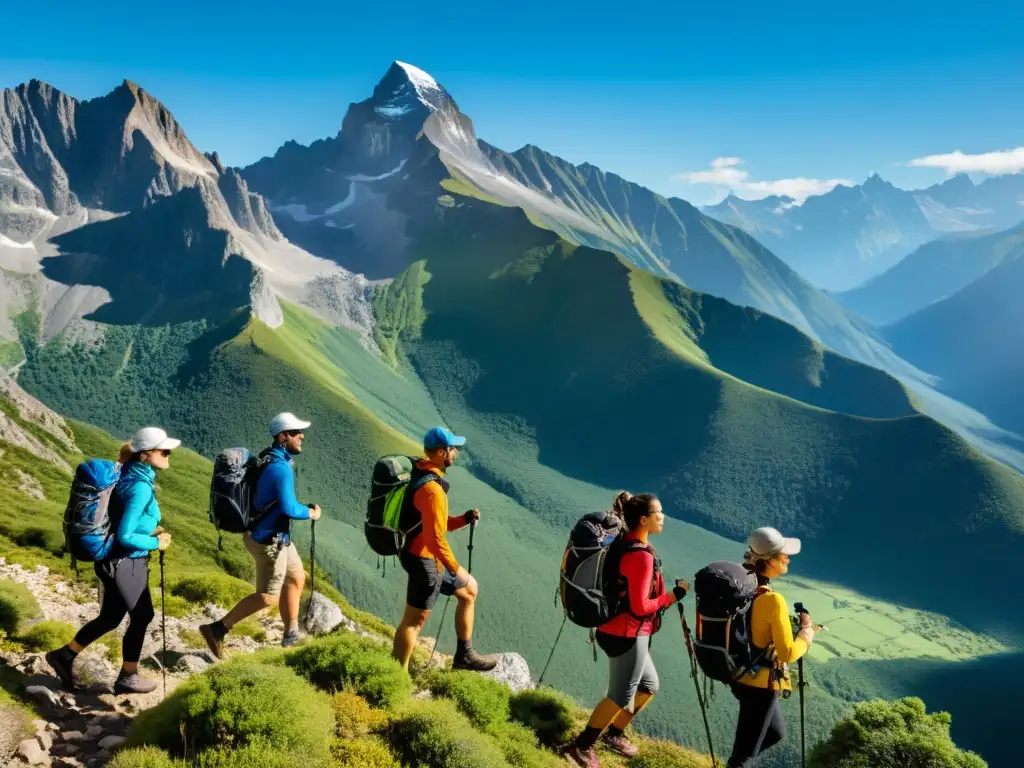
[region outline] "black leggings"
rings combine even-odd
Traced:
[[[103,586],[103,598],[99,616],[82,627],[75,636],[75,642],[84,647],[94,642],[103,635],[114,630],[120,625],[126,614],[130,616],[129,625],[123,637],[122,654],[124,662],[134,663],[139,661],[147,627],[154,617],[155,613],[148,585],[148,558],[126,558],[94,563],[94,569]]]
[[[739,715],[732,754],[728,763],[728,768],[740,768],[748,764],[750,760],[781,741],[785,738],[787,730],[778,702],[779,692],[735,683],[731,688],[734,696],[740,701]]]

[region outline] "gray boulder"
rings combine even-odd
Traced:
[[[350,631],[355,629],[354,623],[346,617],[338,606],[319,592],[314,592],[311,597],[305,621],[305,627],[308,634],[316,635],[328,633],[342,626]]]
[[[515,693],[528,689],[534,688],[529,667],[524,657],[516,653],[501,653],[496,655],[498,660],[497,666],[492,670],[482,674],[506,685]]]

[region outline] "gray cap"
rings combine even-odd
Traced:
[[[795,555],[801,551],[801,541],[796,538],[786,538],[776,529],[769,527],[763,527],[754,531],[748,538],[747,543],[750,550],[760,558],[767,559],[780,554]]]

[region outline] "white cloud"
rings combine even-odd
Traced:
[[[720,157],[712,161],[708,170],[685,172],[672,177],[692,184],[711,185],[720,194],[730,191],[742,198],[752,200],[760,199],[773,195],[788,196],[800,204],[810,196],[824,194],[839,185],[853,186],[854,182],[846,179],[821,179],[798,177],[773,180],[752,180],[748,171],[740,167],[743,163],[742,159],[737,157]]]
[[[959,150],[950,153],[926,156],[910,160],[907,165],[913,167],[930,167],[943,169],[950,175],[961,172],[973,172],[994,175],[1014,174],[1024,171],[1024,146],[1019,148],[975,154],[966,154]]]

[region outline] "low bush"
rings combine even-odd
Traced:
[[[332,705],[335,715],[338,736],[345,739],[351,739],[366,736],[372,732],[383,730],[390,720],[389,714],[382,710],[372,708],[362,697],[350,692],[341,692],[334,695],[332,699]]]
[[[392,747],[404,764],[440,768],[506,768],[507,764],[494,741],[484,734],[474,729],[466,717],[460,713],[452,702],[442,699],[415,702],[402,712],[400,717],[393,722],[390,733]]]
[[[330,692],[349,691],[364,697],[371,705],[391,710],[410,697],[412,690],[411,680],[398,662],[391,658],[389,649],[380,643],[346,633],[331,635],[311,641],[286,657],[286,663],[319,688]]]
[[[200,576],[191,577],[179,580],[170,589],[170,593],[192,603],[203,605],[207,603],[214,603],[223,607],[229,608],[243,598],[253,593],[254,589],[252,585],[226,574],[211,571]]]
[[[335,768],[400,768],[400,764],[383,741],[378,738],[357,738],[349,740],[338,740],[332,748]]]
[[[207,645],[201,633],[197,630],[186,627],[178,627],[177,634],[180,642],[187,648],[206,648]]]
[[[486,729],[509,720],[511,692],[508,687],[497,681],[473,672],[461,671],[440,671],[434,670],[424,676],[423,683],[435,696],[451,699],[476,727]]]
[[[249,753],[254,761],[269,744],[274,752],[305,768],[322,765],[329,759],[329,745],[336,729],[329,698],[285,667],[261,664],[244,658],[217,665],[184,683],[162,703],[137,715],[128,734],[128,746],[154,745],[168,750],[172,755],[192,757],[211,749],[240,749],[252,744]],[[209,754],[208,760],[229,760],[227,754]]]
[[[194,762],[195,768],[297,768],[294,755],[280,750],[276,745],[260,738],[239,748],[223,747],[216,747],[203,751]]]
[[[551,688],[544,688],[525,690],[513,695],[510,700],[510,713],[512,719],[530,728],[537,736],[541,744],[550,747],[565,743],[573,736],[576,726],[575,715],[576,703],[564,693]]]
[[[187,768],[186,764],[178,760],[173,759],[163,750],[153,747],[142,747],[118,751],[108,765],[108,768]]]
[[[19,628],[23,622],[40,617],[41,613],[38,603],[28,588],[19,582],[8,579],[0,579],[0,628],[10,637],[17,635]]]
[[[520,723],[512,722],[504,722],[491,727],[488,732],[492,737],[508,764],[514,768],[564,768],[565,762],[552,752],[539,746],[537,738],[534,732]]]
[[[64,622],[49,620],[44,620],[33,625],[20,634],[17,639],[27,650],[35,652],[44,652],[54,650],[63,646],[72,640],[76,632],[76,628]]]
[[[695,752],[671,743],[658,741],[646,741],[638,744],[641,750],[638,756],[629,760],[627,768],[706,768],[710,763],[710,758],[700,756]]]

